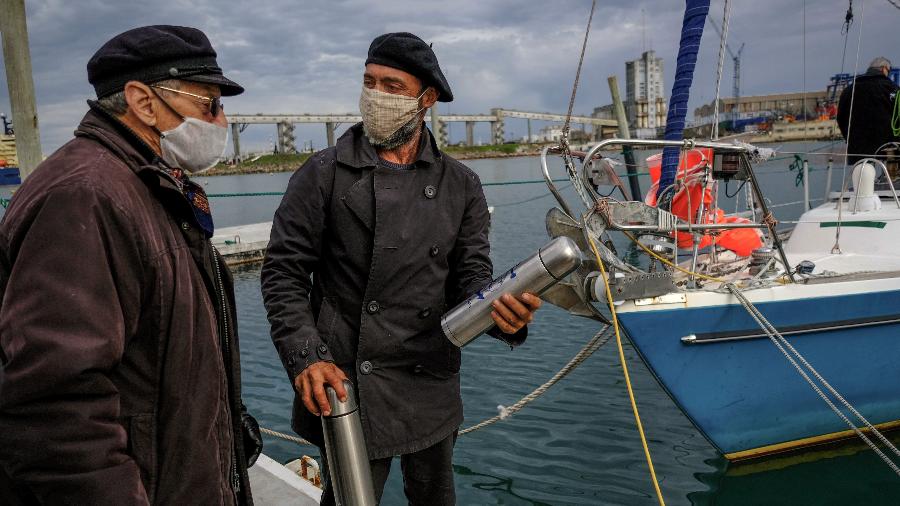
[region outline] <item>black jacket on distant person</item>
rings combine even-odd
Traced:
[[[430,447],[455,432],[463,418],[459,376],[461,351],[444,336],[440,324],[441,314],[491,282],[488,232],[490,217],[478,176],[464,165],[439,151],[430,132],[423,127],[418,156],[411,170],[390,169],[378,163],[379,157],[358,123],[341,136],[336,145],[312,156],[292,177],[273,222],[271,237],[261,275],[263,296],[272,328],[272,338],[291,382],[306,367],[318,361],[333,361],[354,382],[359,399],[361,419],[370,459],[408,454]],[[294,396],[293,429],[317,445],[323,446],[320,421]],[[528,332],[525,327],[514,336],[497,336],[510,343],[520,343]]]
[[[842,93],[838,105],[837,122],[843,136],[848,142],[849,163],[852,164],[868,155],[874,155],[878,149],[886,143],[900,140],[893,135],[891,124],[895,97],[898,87],[879,70],[871,69],[864,74],[857,77],[855,83],[856,93],[852,92],[854,85],[848,86]],[[850,124],[851,96],[853,103],[852,126]],[[847,138],[848,128],[851,138]]]

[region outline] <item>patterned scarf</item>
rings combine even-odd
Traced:
[[[202,187],[189,179],[182,169],[176,168],[164,168],[162,169],[175,180],[179,188],[190,203],[195,217],[207,238],[213,237],[214,227],[208,199],[206,193]]]

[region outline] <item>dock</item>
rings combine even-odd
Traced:
[[[254,503],[259,505],[272,506],[316,506],[320,503],[319,499],[322,491],[293,472],[264,454],[261,454],[254,465],[248,469]]]
[[[270,236],[272,224],[271,222],[258,223],[218,229],[211,239],[212,244],[219,250],[227,265],[232,266],[261,262],[263,260]]]
[[[235,266],[262,262],[270,239],[272,225],[271,221],[259,223],[220,228],[211,239],[212,244],[216,247],[228,266]],[[494,206],[489,206],[488,211],[492,215],[494,210]]]

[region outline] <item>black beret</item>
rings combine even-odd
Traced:
[[[436,57],[431,47],[420,38],[413,34],[405,32],[384,34],[374,39],[369,48],[366,64],[373,63],[387,66],[404,71],[422,80],[424,84],[435,87],[439,94],[438,100],[444,102],[450,102],[454,99],[449,85],[440,68]]]
[[[216,59],[217,55],[205,34],[196,28],[164,25],[157,25],[131,29],[116,36],[107,42],[92,56],[87,65],[88,80],[94,86],[98,99],[122,90],[128,81],[138,81],[148,84],[169,79],[177,79],[218,85],[223,96],[237,95],[245,91],[240,85],[224,77]]]

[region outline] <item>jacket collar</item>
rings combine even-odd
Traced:
[[[349,128],[338,140],[336,144],[336,158],[338,162],[355,168],[375,167],[379,158],[375,149],[368,140],[363,131],[363,124],[360,122]],[[420,138],[417,160],[413,163],[417,167],[428,167],[441,161],[442,155],[432,134],[423,122],[422,134]]]
[[[76,137],[89,137],[99,142],[114,152],[128,165],[137,172],[140,167],[147,165],[158,165],[162,161],[159,157],[136,133],[93,100],[87,100],[90,108],[75,131]]]
[[[148,171],[155,173],[161,177],[160,184],[178,190],[180,185],[160,168],[168,166],[162,158],[130,128],[92,99],[87,101],[90,108],[75,131],[75,136],[90,138],[100,143],[112,151],[137,174],[141,176],[143,172]]]
[[[856,80],[863,79],[883,79],[892,82],[890,78],[882,73],[880,69],[868,69],[866,72],[857,76]]]

